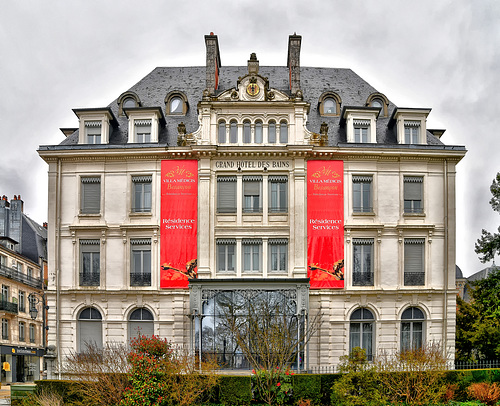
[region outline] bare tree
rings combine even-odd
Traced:
[[[79,353],[73,352],[68,355],[66,359],[64,372],[71,379],[76,381],[75,387],[77,392],[84,398],[87,405],[94,405],[105,406],[118,404],[128,383],[127,373],[130,367],[127,360],[127,356],[129,351],[125,344],[113,342],[108,343],[102,348],[94,342],[87,343],[85,351]]]
[[[290,368],[301,368],[304,358],[304,350],[310,338],[319,328],[321,320],[319,313],[309,318],[306,313],[298,311],[294,296],[289,294],[293,290],[278,290],[268,291],[247,289],[234,294],[222,294],[217,299],[220,314],[218,322],[221,329],[228,331],[255,372],[254,380],[257,391],[267,404],[279,404],[279,393],[285,389],[280,387],[282,379],[290,374]]]

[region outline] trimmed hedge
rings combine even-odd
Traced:
[[[321,402],[321,376],[316,374],[298,374],[292,376],[293,394],[293,398],[295,403],[299,402],[301,399],[305,400],[310,399],[313,405],[319,405]]]
[[[251,376],[228,376],[222,375],[218,384],[219,402],[224,405],[249,405],[252,399],[251,384]]]

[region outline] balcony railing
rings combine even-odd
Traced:
[[[4,265],[0,265],[0,276],[6,277],[17,281],[38,289],[41,289],[43,286],[43,282],[41,279],[32,277],[22,273],[16,269],[8,267]]]
[[[99,286],[100,284],[100,273],[94,273],[80,272],[80,286]]]
[[[404,275],[404,285],[407,286],[420,286],[425,285],[425,272],[405,272]]]
[[[353,272],[353,286],[373,286],[374,282],[374,276],[373,272]]]
[[[10,302],[6,300],[1,300],[0,303],[0,310],[16,314],[18,313],[18,304],[16,303]]]
[[[151,273],[131,273],[130,276],[130,282],[131,286],[151,286]]]

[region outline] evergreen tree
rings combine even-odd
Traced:
[[[482,234],[475,244],[475,251],[479,256],[479,258],[483,263],[494,259],[495,255],[500,254],[500,226],[497,233],[492,234],[484,229],[482,230]],[[492,197],[489,203],[495,211],[500,213],[500,171],[494,179],[490,188],[492,195]]]

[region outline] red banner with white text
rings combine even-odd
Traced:
[[[343,161],[308,161],[307,166],[307,231],[308,263],[308,275],[311,289],[344,288],[344,212],[343,189]]]
[[[198,162],[194,160],[161,160],[161,228],[160,235],[161,239],[160,250],[160,288],[188,288],[188,279],[197,278],[197,228]]]

